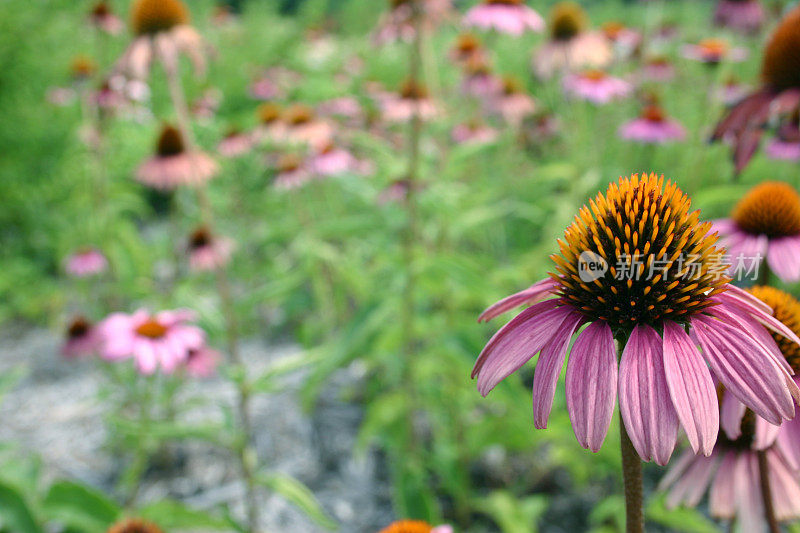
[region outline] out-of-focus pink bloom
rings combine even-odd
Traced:
[[[410,0],[390,0],[390,9],[380,20],[372,38],[373,43],[377,45],[383,45],[395,42],[409,42],[413,39],[415,34],[413,16],[413,9]],[[433,30],[449,17],[452,11],[451,0],[421,0],[417,3],[421,9],[421,23],[423,31],[428,32]]]
[[[642,69],[643,78],[649,81],[653,81],[664,82],[672,80],[675,76],[675,69],[671,61],[665,57],[652,57],[646,61]]]
[[[734,77],[731,77],[723,83],[722,86],[715,90],[715,98],[729,106],[734,106],[746,97],[750,92],[750,87],[747,85],[740,82]]]
[[[487,61],[481,55],[475,55],[464,63],[464,76],[461,85],[461,89],[464,94],[483,100],[496,96],[502,90],[503,86],[502,81],[493,75]]]
[[[623,125],[619,131],[620,137],[624,139],[649,144],[661,144],[673,141],[683,140],[686,136],[686,132],[682,125],[666,116],[661,108],[656,105],[648,105],[644,110],[640,117]]]
[[[394,181],[382,191],[379,194],[377,198],[377,203],[380,205],[385,205],[391,203],[402,203],[406,201],[411,184],[408,179],[399,179]]]
[[[400,93],[384,93],[378,96],[383,118],[386,122],[392,123],[407,122],[417,115],[422,120],[430,120],[438,114],[437,106],[430,97],[426,87],[418,83],[407,81],[402,87]]]
[[[150,99],[150,89],[146,82],[138,79],[130,79],[118,74],[110,77],[108,81],[110,88],[130,100],[137,102],[144,102]]]
[[[483,144],[490,143],[496,140],[498,134],[496,130],[478,121],[474,121],[456,125],[451,132],[451,137],[453,141],[459,144]]]
[[[100,344],[100,338],[94,326],[84,316],[76,316],[70,323],[67,329],[66,339],[61,349],[62,355],[67,358],[77,358],[96,354]]]
[[[196,350],[190,350],[184,365],[187,375],[194,378],[203,379],[211,377],[215,375],[218,365],[222,359],[220,353],[206,346],[204,346]]]
[[[782,281],[790,283],[800,280],[800,196],[792,186],[782,182],[764,182],[749,191],[741,200],[732,213],[731,218],[714,221],[714,230],[720,234],[720,245],[724,246],[731,258],[730,275],[734,275],[741,269],[747,270],[751,267],[756,267],[765,259],[769,268]],[[744,261],[739,265],[739,257]]]
[[[77,95],[76,91],[72,88],[66,87],[53,87],[48,90],[46,98],[49,103],[60,107],[64,107],[69,105],[76,101]]]
[[[102,273],[106,271],[108,267],[108,262],[105,256],[99,250],[92,248],[79,251],[68,257],[65,266],[67,273],[75,277],[88,277]]]
[[[457,64],[465,63],[477,56],[483,58],[485,55],[482,45],[478,37],[471,33],[463,33],[459,35],[455,44],[449,52],[449,56],[452,61]]]
[[[73,58],[70,65],[70,73],[73,81],[79,84],[88,80],[97,72],[97,66],[91,58],[83,55],[80,55]]]
[[[312,107],[300,104],[296,104],[287,108],[283,113],[280,121],[272,132],[274,141],[290,144],[308,145],[314,149],[320,149],[330,143],[334,134],[334,128],[328,121],[318,118]]]
[[[346,174],[366,174],[371,173],[373,166],[370,162],[360,160],[347,150],[330,144],[312,156],[308,162],[308,169],[319,177],[325,177]]]
[[[799,111],[795,111],[788,121],[783,124],[778,128],[777,137],[771,140],[767,145],[765,150],[768,157],[779,160],[796,161],[800,160],[800,120]]]
[[[165,124],[159,137],[155,155],[143,162],[136,171],[136,179],[143,184],[156,189],[165,190],[171,190],[181,186],[200,186],[218,174],[219,167],[212,157],[200,151],[187,151],[180,132],[176,128]]]
[[[625,58],[630,57],[639,47],[642,41],[642,37],[641,33],[618,22],[612,21],[603,24],[601,30],[605,37],[609,40],[619,56]]]
[[[266,101],[273,100],[282,96],[282,92],[277,83],[274,82],[271,78],[264,76],[254,81],[250,86],[250,93],[253,98]]]
[[[283,127],[280,120],[283,114],[281,107],[271,102],[267,102],[260,105],[256,111],[258,121],[258,125],[253,135],[254,142],[258,143],[263,142],[275,142],[277,139],[277,134],[281,131]]]
[[[108,81],[106,81],[96,90],[91,93],[90,97],[95,105],[100,109],[106,112],[112,112],[121,108],[125,105],[126,101],[125,97],[117,91],[112,88]]]
[[[590,70],[575,74],[570,74],[565,77],[563,83],[565,91],[570,95],[589,101],[596,104],[604,104],[616,99],[621,99],[631,94],[632,87],[629,83],[619,78],[611,76],[600,70]]]
[[[714,21],[716,25],[726,27],[738,31],[748,33],[757,33],[762,27],[765,21],[765,12],[759,0],[719,0],[716,7],[714,15]]]
[[[344,119],[346,123],[353,124],[360,123],[364,117],[364,112],[361,105],[357,99],[351,96],[345,96],[329,100],[320,104],[317,109],[320,115],[333,117],[335,118]]]
[[[191,269],[197,271],[211,271],[225,266],[229,261],[234,248],[233,243],[230,239],[214,234],[206,227],[200,227],[193,232],[190,236],[188,245],[189,263]]]
[[[205,91],[200,98],[195,101],[192,106],[192,113],[197,117],[205,119],[209,119],[214,117],[222,101],[222,93],[217,89],[212,88]]]
[[[124,30],[124,24],[120,18],[114,14],[106,1],[99,1],[93,8],[90,14],[89,19],[92,25],[105,32],[111,35],[118,35]]]
[[[160,367],[164,373],[170,374],[186,361],[191,350],[200,350],[205,344],[205,332],[194,324],[196,318],[194,313],[188,310],[162,311],[153,315],[145,310],[139,310],[132,314],[114,313],[103,320],[97,327],[102,339],[100,353],[103,358],[113,361],[134,358],[137,369],[143,374],[148,375],[152,374]]]
[[[497,97],[492,99],[489,104],[492,111],[499,114],[509,123],[518,127],[526,117],[534,113],[536,106],[535,100],[525,92],[523,85],[517,79],[510,77],[506,77],[503,81],[503,90]]]
[[[696,44],[685,45],[683,48],[683,54],[686,58],[713,65],[723,62],[739,62],[744,61],[747,57],[747,50],[743,48],[733,47],[725,40],[721,39],[712,38],[710,39],[705,39]]]
[[[519,36],[527,31],[542,32],[545,28],[545,21],[536,11],[525,5],[523,0],[484,0],[484,2],[470,9],[464,17],[464,24],[469,27],[475,27],[487,30],[491,29],[503,33],[515,36]]]
[[[277,173],[273,185],[277,190],[290,190],[298,188],[313,180],[315,176],[308,167],[308,162],[297,155],[290,153],[281,156],[276,167]]]
[[[232,128],[218,144],[217,150],[221,156],[229,158],[237,157],[245,154],[251,151],[254,145],[254,135],[240,131]]]
[[[550,30],[551,36],[548,42],[540,48],[533,60],[533,69],[539,77],[547,79],[560,71],[574,71],[586,68],[605,68],[613,61],[613,50],[607,38],[601,33],[585,30],[588,24],[586,14],[580,6],[573,2],[561,2],[554,7],[550,19]]]

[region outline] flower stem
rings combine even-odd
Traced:
[[[642,463],[628,435],[624,422],[620,420],[621,451],[626,515],[626,533],[644,533],[643,497]]]
[[[218,264],[215,269],[216,286],[223,312],[226,319],[227,349],[230,362],[239,371],[235,373],[240,377],[236,381],[238,394],[237,407],[242,435],[241,441],[235,443],[234,447],[237,454],[245,486],[245,501],[248,529],[249,533],[256,533],[258,529],[258,510],[256,490],[256,473],[258,466],[257,453],[253,444],[253,427],[250,412],[250,389],[247,372],[238,349],[239,336],[238,325],[235,314],[235,307],[228,277],[224,265]],[[177,69],[171,67],[168,61],[162,61],[165,71],[172,103],[176,113],[178,128],[189,150],[195,150],[196,144],[190,121],[190,115]],[[196,191],[202,222],[213,232],[213,210],[205,188],[197,186]],[[160,49],[156,51],[165,59]]]
[[[770,533],[780,533],[780,527],[776,517],[773,502],[769,471],[767,454],[766,450],[761,450],[757,452],[759,472],[759,479],[765,517]]]

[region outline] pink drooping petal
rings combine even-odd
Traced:
[[[588,326],[575,341],[567,367],[566,376],[566,397],[569,414],[575,435],[582,447],[598,452],[608,431],[613,414],[616,399],[618,371],[616,353],[612,331],[604,321],[596,321]]]
[[[794,519],[800,517],[800,487],[796,473],[789,470],[786,465],[774,451],[769,451],[767,456],[770,473],[770,481],[771,493],[775,510],[776,518],[781,521],[785,521]]]
[[[486,322],[510,310],[523,305],[529,305],[537,302],[548,296],[552,292],[556,285],[554,280],[547,278],[536,283],[530,287],[520,292],[511,295],[499,301],[488,308],[482,313],[478,319],[479,322]]]
[[[778,434],[777,442],[777,446],[790,468],[796,471],[800,470],[800,417],[796,416],[793,420],[787,421],[781,426],[781,430]]]
[[[739,401],[734,394],[725,393],[723,397],[720,409],[721,413],[721,425],[728,439],[735,441],[740,437],[742,432],[741,427],[742,420],[746,411],[746,406]]]
[[[790,236],[770,240],[767,252],[767,262],[774,273],[783,281],[788,283],[800,280],[800,236]]]
[[[566,318],[548,343],[542,350],[537,363],[534,376],[532,393],[533,401],[534,424],[537,429],[543,429],[547,427],[547,423],[552,406],[559,376],[564,363],[571,338],[583,319],[579,313],[575,312]]]
[[[661,465],[667,465],[677,440],[678,420],[670,395],[665,370],[662,339],[654,329],[646,325],[640,325],[633,330],[623,352],[619,370],[619,398],[621,415],[635,449],[643,460],[648,461],[652,460]]]
[[[666,502],[666,506],[670,509],[682,505],[689,507],[693,507],[697,505],[705,492],[717,467],[718,459],[716,455],[711,457],[697,456],[692,456],[690,462],[680,477],[674,484],[667,497]]]
[[[783,419],[791,419],[794,415],[794,403],[782,369],[767,356],[759,345],[744,333],[719,320],[700,315],[692,319],[692,325],[703,350],[705,358],[709,362],[714,373],[726,388],[755,413],[769,421],[779,425]]]
[[[736,474],[735,470],[737,454],[736,452],[730,451],[724,455],[712,484],[709,496],[709,504],[711,515],[716,518],[729,519],[734,518],[736,511],[736,491],[735,484]]]
[[[736,497],[737,513],[737,520],[742,531],[757,533],[764,530],[764,518],[758,465],[756,453],[739,453],[735,469],[734,489]]]
[[[485,396],[501,381],[517,370],[541,350],[550,339],[554,331],[573,310],[568,306],[558,306],[558,300],[549,300],[531,306],[509,322],[495,334],[480,354],[472,372],[473,377],[477,376],[478,391]]]
[[[719,428],[719,409],[714,383],[707,365],[689,336],[682,327],[670,320],[664,323],[664,337],[663,344],[664,366],[671,399],[681,424],[694,451],[709,456],[713,450]]]
[[[772,446],[775,442],[781,430],[781,426],[774,425],[757,416],[755,424],[755,433],[752,447],[757,450],[764,450]]]
[[[675,484],[678,480],[682,478],[685,472],[698,456],[693,451],[685,449],[676,460],[672,461],[666,474],[661,479],[657,487],[658,492],[665,491]]]

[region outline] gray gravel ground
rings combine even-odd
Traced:
[[[358,386],[360,375],[356,366],[339,372],[324,392],[313,415],[305,414],[296,395],[303,378],[301,373],[290,376],[285,391],[257,398],[253,404],[253,418],[256,429],[256,444],[261,460],[273,469],[293,476],[305,483],[315,494],[326,510],[342,524],[342,532],[373,533],[392,519],[389,490],[382,466],[375,454],[354,458],[352,451],[362,413],[361,407],[341,401],[339,392],[345,387]],[[119,461],[104,446],[108,438],[103,409],[96,398],[105,376],[89,361],[66,361],[58,356],[59,338],[45,329],[0,333],[0,373],[24,364],[28,374],[0,405],[0,441],[14,441],[24,449],[41,456],[46,479],[67,477],[77,479],[109,492],[120,469]],[[142,501],[151,501],[167,496],[180,499],[198,508],[210,509],[224,503],[241,514],[243,488],[236,478],[236,465],[224,451],[202,442],[187,442],[179,445],[180,464],[168,472],[151,470],[146,477],[141,493]],[[282,498],[264,493],[261,499],[260,517],[264,531],[310,533],[323,531]],[[243,344],[243,358],[254,375],[279,359],[297,353],[293,346],[270,347],[258,341],[249,341]],[[219,378],[190,384],[184,394],[190,396],[202,395],[219,403],[232,405],[235,393],[230,384]],[[190,412],[185,416],[193,420],[212,419],[220,413]]]

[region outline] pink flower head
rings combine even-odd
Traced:
[[[188,247],[190,268],[196,271],[211,271],[222,267],[227,264],[233,251],[233,242],[229,239],[214,234],[206,227],[197,228],[190,236]]]
[[[276,126],[273,131],[273,139],[279,142],[287,144],[306,145],[318,150],[330,143],[335,132],[334,127],[328,121],[318,118],[313,108],[300,104],[295,104],[285,109],[281,117],[281,121]]]
[[[186,362],[190,351],[203,349],[205,342],[205,332],[194,324],[195,316],[193,312],[185,310],[163,311],[153,315],[143,309],[132,314],[114,313],[103,320],[97,327],[102,339],[101,356],[107,360],[116,361],[133,357],[138,370],[143,374],[151,375],[160,367],[164,373],[169,374],[173,372],[182,364]]]
[[[222,356],[216,351],[204,346],[196,350],[190,350],[184,365],[187,374],[192,377],[202,379],[212,377],[216,372],[218,366]]]
[[[638,49],[642,41],[642,37],[641,33],[618,22],[614,21],[610,21],[602,24],[602,32],[612,45],[621,57],[629,57]]]
[[[642,68],[642,74],[645,80],[663,82],[672,80],[675,76],[675,68],[668,58],[661,56],[656,56],[647,60]]]
[[[761,265],[763,258],[772,272],[785,282],[794,282],[800,280],[800,197],[793,187],[783,182],[765,182],[750,190],[742,199],[733,211],[730,219],[718,220],[714,222],[714,230],[720,234],[720,244],[726,247],[731,258],[731,274],[744,277],[748,271],[765,267]]]
[[[740,82],[735,76],[731,76],[716,90],[714,95],[716,99],[724,103],[729,106],[734,106],[744,99],[750,93],[750,88],[746,85]]]
[[[490,110],[500,115],[509,123],[513,125],[519,126],[525,118],[533,114],[536,109],[536,101],[530,96],[526,94],[525,89],[521,82],[515,78],[507,77],[503,80],[503,89],[499,95],[489,101]]]
[[[458,36],[455,44],[449,52],[449,56],[450,60],[457,64],[464,64],[475,57],[485,58],[485,52],[481,43],[478,37],[471,33],[463,33]]]
[[[100,338],[94,325],[82,316],[78,316],[71,321],[68,327],[65,342],[62,346],[61,351],[63,356],[70,359],[93,355],[96,353],[99,347]]]
[[[378,95],[383,118],[386,122],[393,123],[408,122],[417,114],[421,120],[430,120],[438,114],[438,108],[429,95],[427,88],[421,84],[408,80],[402,86],[399,94],[391,93]]]
[[[346,174],[368,174],[371,169],[371,163],[360,160],[347,150],[331,143],[323,148],[311,157],[308,163],[310,170],[319,177],[325,177]]]
[[[184,144],[183,138],[179,130],[169,125],[165,125],[159,137],[156,148],[156,154],[140,165],[136,173],[136,179],[145,185],[160,190],[172,190],[181,186],[200,186],[218,174],[219,166],[211,157],[200,151],[188,151]]]
[[[676,121],[669,119],[658,105],[650,105],[645,107],[640,117],[623,125],[619,131],[619,135],[623,139],[649,144],[662,144],[673,141],[679,141],[685,138],[686,132],[682,125]]]
[[[378,205],[385,205],[391,203],[404,203],[406,200],[412,183],[407,179],[398,179],[389,184],[378,196],[377,201]]]
[[[345,96],[326,101],[319,105],[318,110],[321,115],[342,119],[347,123],[351,125],[362,123],[364,116],[364,112],[360,103],[356,98],[349,96]]]
[[[281,156],[277,164],[276,169],[277,173],[273,185],[276,189],[283,190],[289,190],[298,188],[313,180],[315,176],[309,167],[308,162],[296,154],[292,153],[288,153]]]
[[[266,75],[255,80],[250,86],[250,94],[254,99],[268,101],[273,100],[282,96],[282,91],[277,83],[269,76]]]
[[[490,143],[496,140],[498,133],[495,129],[478,121],[473,121],[456,125],[451,132],[451,137],[453,141],[459,144],[483,144]]]
[[[238,130],[234,128],[229,131],[217,146],[217,150],[221,156],[229,158],[238,157],[252,151],[255,141],[253,135]]]
[[[372,38],[373,43],[379,46],[394,42],[410,42],[415,35],[414,11],[411,0],[389,0],[390,10],[382,17]],[[452,9],[451,0],[417,0],[417,6],[420,11],[422,28],[424,32],[431,32],[450,16]]]
[[[719,0],[716,7],[714,15],[714,24],[725,27],[738,31],[746,33],[757,33],[763,26],[766,18],[764,10],[759,0]]]
[[[497,95],[503,90],[503,82],[493,75],[486,59],[480,55],[475,55],[464,63],[464,77],[461,85],[461,89],[464,94],[480,99],[488,99]]]
[[[88,248],[77,252],[67,258],[65,269],[69,275],[80,278],[92,276],[105,272],[108,267],[108,262],[103,253],[96,249],[92,248]]]
[[[687,196],[674,184],[652,174],[620,179],[581,210],[560,243],[561,253],[553,256],[557,272],[521,292],[507,297],[484,311],[479,320],[488,320],[521,305],[533,304],[501,328],[483,349],[472,372],[483,396],[541,351],[533,380],[533,406],[535,427],[546,428],[561,370],[574,335],[578,332],[566,368],[566,404],[575,434],[581,446],[597,452],[605,439],[618,397],[622,421],[637,452],[644,460],[667,464],[682,426],[695,453],[712,454],[719,428],[719,411],[712,373],[737,400],[776,426],[794,416],[794,399],[800,397],[800,390],[791,377],[791,371],[764,325],[800,346],[800,338],[771,314],[771,308],[750,294],[729,284],[710,223],[701,223]],[[618,362],[616,340],[622,355]]]
[[[493,29],[497,32],[515,36],[519,36],[527,31],[542,32],[545,28],[545,21],[536,11],[524,4],[524,0],[484,0],[482,3],[470,9],[464,17],[464,24],[469,27],[475,27],[487,30]]]
[[[703,40],[698,43],[684,46],[683,50],[683,54],[686,58],[702,62],[707,64],[716,65],[724,61],[733,62],[739,62],[744,61],[747,57],[747,50],[742,48],[732,47],[726,40],[712,38]]]
[[[566,76],[563,83],[565,91],[569,94],[578,98],[597,104],[604,104],[616,99],[624,98],[630,94],[632,90],[632,86],[627,82],[619,78],[611,76],[600,70],[591,70],[576,74],[571,74]]]
[[[92,9],[89,19],[92,25],[101,30],[111,35],[119,35],[124,29],[124,24],[120,18],[115,15],[106,1],[99,1]]]

